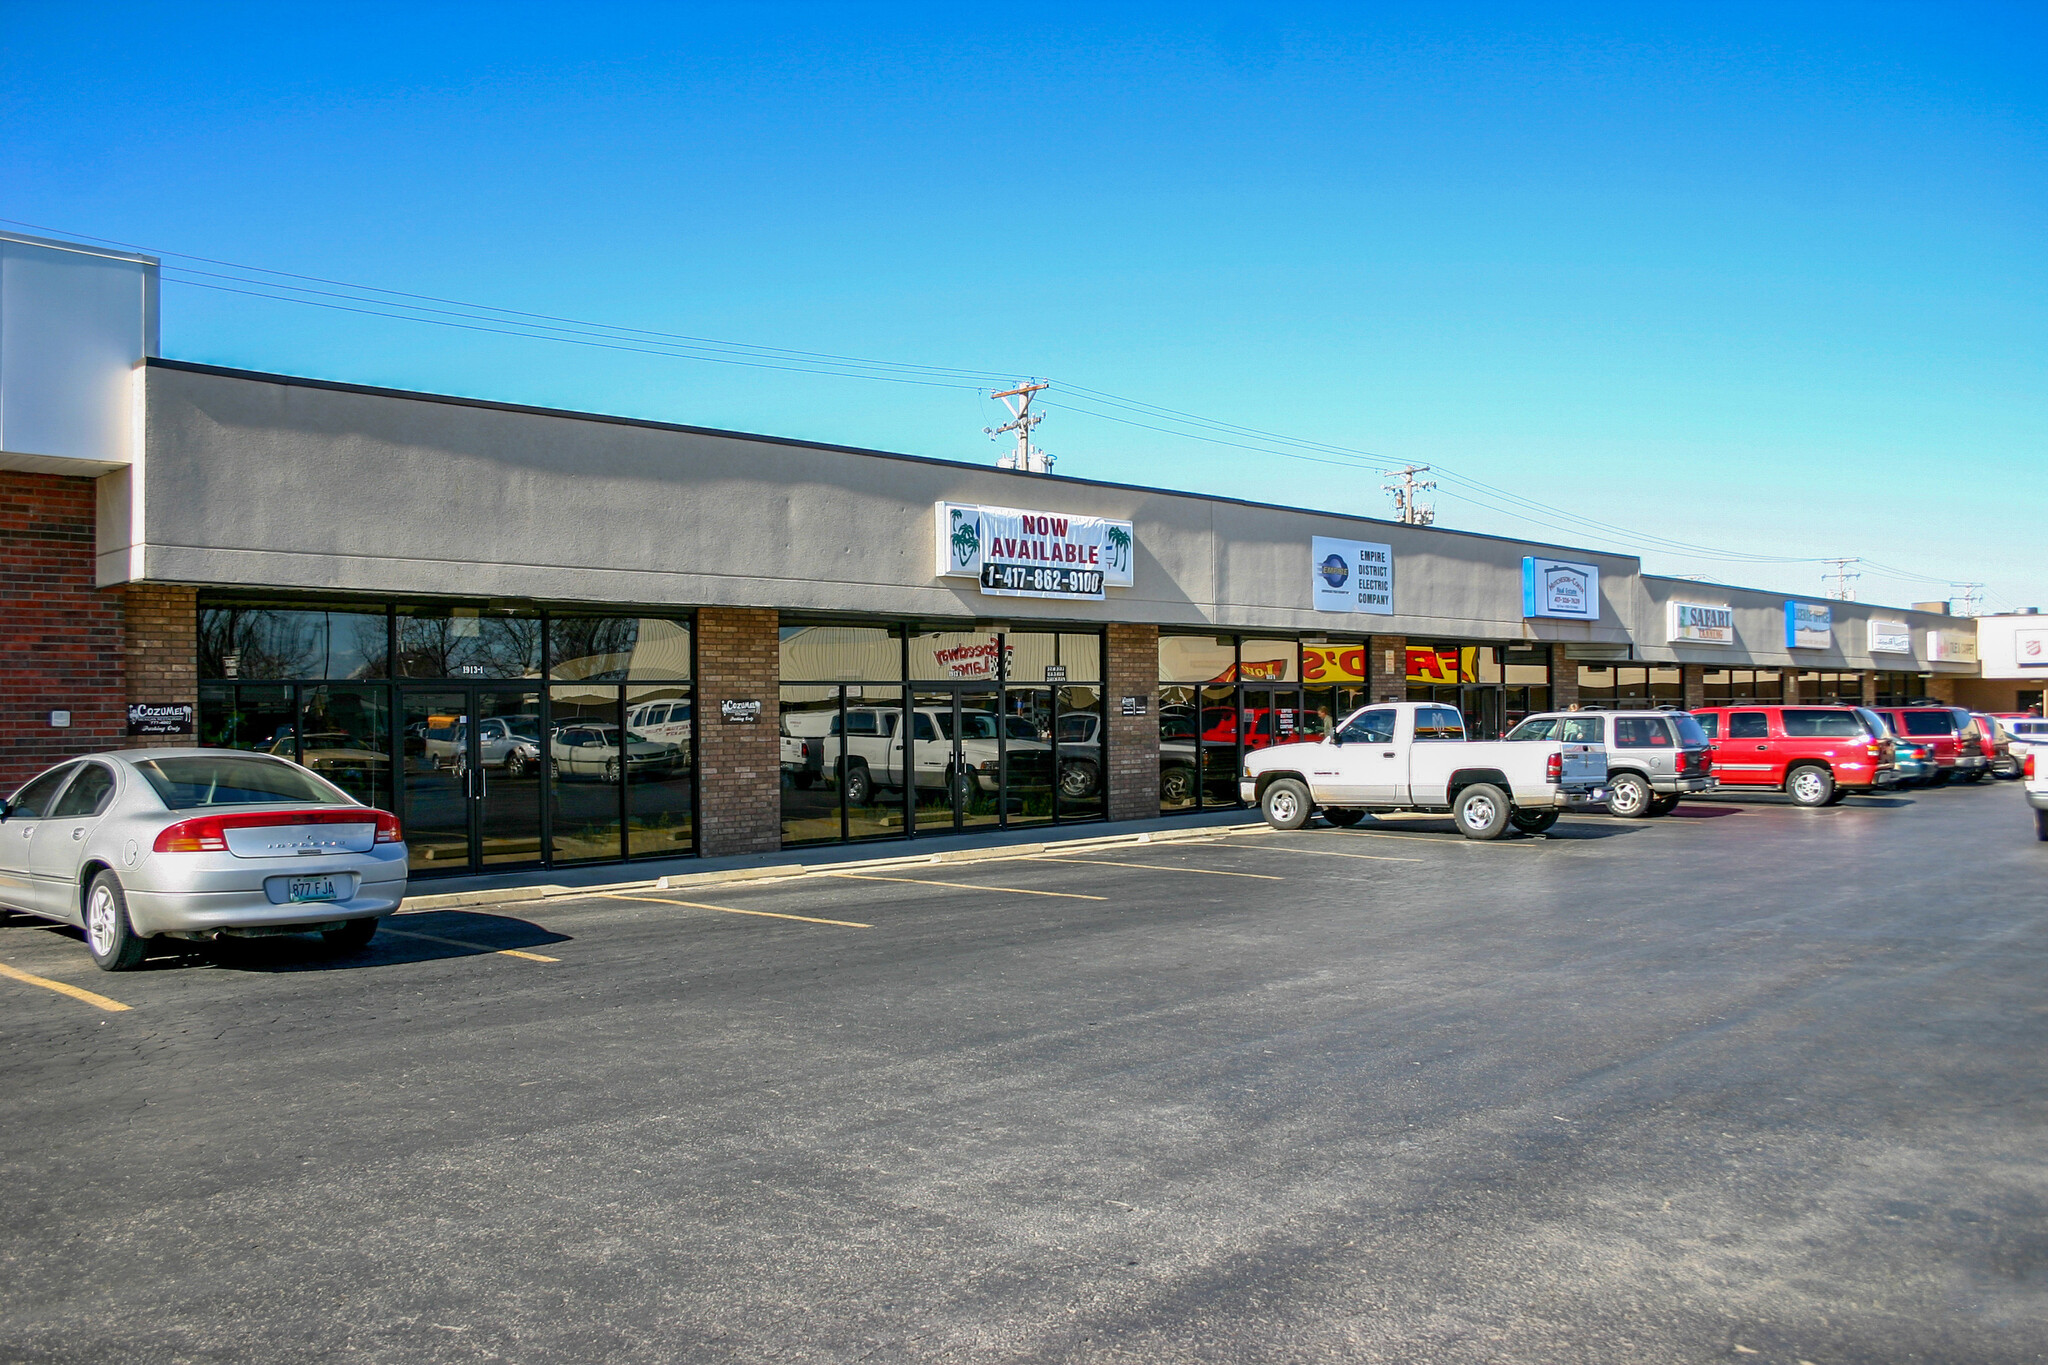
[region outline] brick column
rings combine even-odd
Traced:
[[[1878,699],[1878,691],[1875,671],[1866,670],[1861,672],[1861,691],[1862,703],[1866,706],[1876,706]]]
[[[780,847],[781,827],[779,721],[779,616],[775,610],[706,607],[697,613],[697,684],[699,799],[699,847],[704,857],[771,851]],[[755,724],[728,724],[721,717],[721,703],[728,700],[759,701],[761,714]]]
[[[1369,638],[1367,657],[1368,700],[1372,702],[1399,701],[1407,699],[1406,652],[1407,641],[1405,636],[1374,635]]]
[[[194,705],[198,702],[198,655],[196,590],[191,587],[138,583],[125,588],[126,643],[126,700],[130,703]],[[123,747],[191,747],[199,742],[196,734],[183,736],[144,736],[123,739]]]
[[[95,553],[96,488],[93,479],[0,471],[0,667],[0,794],[62,757],[119,747],[125,727],[123,600],[119,591],[96,588]],[[69,727],[52,727],[52,711],[69,712]]]
[[[1784,704],[1795,705],[1800,703],[1799,680],[1799,670],[1791,668],[1781,670],[1781,694]]]
[[[1107,630],[1107,684],[1105,690],[1109,751],[1108,817],[1112,820],[1152,819],[1160,814],[1160,753],[1157,687],[1158,673],[1158,629],[1150,625],[1110,624]],[[1145,716],[1123,717],[1121,699],[1126,696],[1145,697]]]
[[[1687,711],[1694,710],[1705,705],[1704,665],[1681,664],[1682,684],[1682,704]]]
[[[1552,644],[1551,649],[1550,673],[1551,677],[1551,707],[1555,710],[1567,710],[1580,700],[1577,662],[1567,658],[1565,646],[1561,644]]]

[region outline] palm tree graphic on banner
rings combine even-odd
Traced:
[[[953,511],[954,526],[951,535],[951,542],[958,565],[963,568],[971,565],[979,551],[979,534],[978,521],[959,511]]]
[[[1105,528],[1105,538],[1112,549],[1110,567],[1120,572],[1128,569],[1132,539],[1131,532],[1119,525],[1110,525]]]

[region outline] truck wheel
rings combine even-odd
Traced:
[[[516,779],[522,777],[526,770],[528,761],[523,752],[515,748],[507,754],[503,764],[504,773],[508,779]]]
[[[1794,768],[1786,779],[1785,790],[1795,804],[1805,807],[1819,807],[1829,804],[1835,790],[1834,778],[1824,769],[1810,764]]]
[[[1661,794],[1653,797],[1650,803],[1648,813],[1652,818],[1668,816],[1679,805],[1680,797],[1675,794]]]
[[[1084,799],[1094,794],[1097,788],[1098,776],[1095,764],[1083,759],[1070,759],[1061,764],[1059,778],[1060,794],[1071,800]]]
[[[2035,810],[2035,817],[2037,837],[2040,841],[2048,842],[2048,810]]]
[[[103,971],[126,971],[139,966],[146,955],[148,941],[135,933],[127,914],[124,891],[113,872],[103,871],[94,877],[87,892],[84,917],[88,950],[95,964]]]
[[[1559,818],[1559,812],[1552,810],[1545,811],[1517,811],[1512,814],[1511,821],[1513,828],[1524,834],[1537,835],[1545,833],[1555,825]]]
[[[816,775],[808,771],[800,771],[792,774],[792,785],[799,790],[808,790],[815,784]]]
[[[1279,830],[1297,830],[1305,825],[1312,811],[1312,803],[1309,791],[1299,780],[1282,778],[1272,782],[1261,797],[1262,813],[1269,826]]]
[[[846,767],[842,789],[849,807],[864,807],[871,803],[873,796],[873,785],[869,770],[865,763],[856,761]]]
[[[1454,805],[1454,819],[1460,833],[1469,839],[1490,840],[1499,838],[1510,826],[1512,807],[1505,792],[1491,784],[1480,783],[1464,788],[1458,796]]]
[[[1338,828],[1350,828],[1360,824],[1366,814],[1363,810],[1346,808],[1326,808],[1321,812],[1326,822]]]
[[[1644,818],[1652,813],[1650,808],[1655,793],[1644,779],[1634,773],[1623,773],[1613,778],[1609,785],[1608,802],[1609,813],[1617,817],[1628,819]]]
[[[1161,784],[1162,804],[1173,806],[1193,803],[1195,795],[1194,770],[1190,764],[1173,764],[1162,767]]]

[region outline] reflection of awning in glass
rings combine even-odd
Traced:
[[[640,618],[632,648],[623,651],[603,652],[563,660],[554,667],[553,676],[557,682],[604,678],[615,681],[626,678],[683,679],[691,677],[691,633],[685,624],[662,618]]]
[[[901,681],[903,669],[900,642],[895,638],[872,629],[817,626],[786,630],[781,641],[781,678],[798,680]]]

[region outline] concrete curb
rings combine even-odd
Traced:
[[[580,887],[543,885],[407,896],[397,914],[483,905],[598,896],[635,891],[676,891],[745,881],[794,879],[867,869],[924,867],[1022,859],[1063,851],[1081,851],[1160,844],[1212,841],[1238,834],[1264,832],[1268,827],[1261,821],[1235,825],[1223,825],[1037,843],[1001,845],[812,865],[799,863],[731,869]]]

